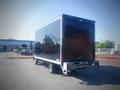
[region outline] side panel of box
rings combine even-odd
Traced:
[[[61,22],[60,24],[61,20],[59,19],[58,19],[53,22],[49,24],[43,28],[36,32],[35,48],[35,56],[38,57],[42,58],[43,60],[45,57],[45,60],[51,60],[60,62],[60,28]]]

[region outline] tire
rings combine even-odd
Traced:
[[[39,60],[38,64],[41,65],[43,65],[44,62],[41,60]]]
[[[38,65],[38,59],[35,59],[35,64]]]
[[[95,69],[99,69],[100,68],[99,61],[95,61],[94,63],[94,67]]]
[[[52,73],[56,73],[56,68],[55,64],[51,63],[49,63],[48,68],[49,72]]]

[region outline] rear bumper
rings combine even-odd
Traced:
[[[92,66],[92,63],[87,62],[82,64],[81,62],[76,63],[72,62],[68,62],[67,69],[71,71],[72,70],[74,70],[82,68],[88,68]]]
[[[73,70],[85,68],[88,68],[92,66],[90,65],[83,65],[79,66],[71,66],[67,69],[71,71]]]

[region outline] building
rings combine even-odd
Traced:
[[[119,51],[120,51],[120,43],[117,43],[115,47],[116,50]]]
[[[15,50],[13,49],[17,49],[21,48],[27,50],[33,50],[34,48],[34,41],[22,40],[8,39],[0,39],[0,52],[11,51]]]

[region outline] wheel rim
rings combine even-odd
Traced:
[[[51,63],[50,65],[49,63],[49,72],[53,73],[51,72],[53,71],[52,68],[53,68]]]

